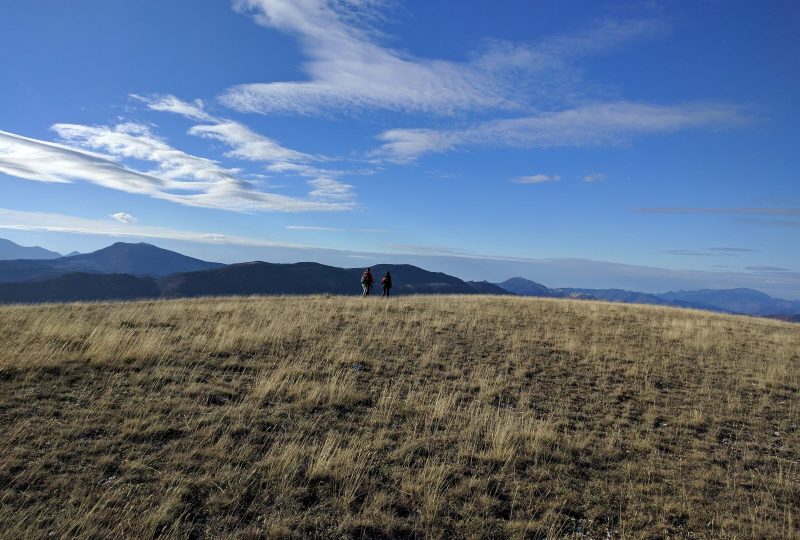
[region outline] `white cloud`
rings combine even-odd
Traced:
[[[240,211],[318,211],[347,210],[353,208],[352,197],[347,188],[339,188],[338,194],[331,188],[329,193],[315,185],[307,198],[301,198],[260,191],[253,183],[243,179],[237,170],[224,168],[216,161],[188,154],[173,148],[150,132],[146,126],[128,123],[112,127],[68,124],[56,124],[53,128],[69,145],[51,143],[0,131],[0,172],[28,180],[67,183],[74,181],[85,181],[109,188],[167,200],[184,205]],[[124,164],[123,159],[132,159],[154,163],[156,168],[151,171],[138,171]]]
[[[216,140],[223,143],[231,149],[226,155],[232,157],[253,161],[273,162],[278,161],[297,161],[304,162],[316,158],[305,153],[284,147],[275,141],[255,132],[239,122],[210,115],[202,109],[202,102],[198,101],[194,105],[184,101],[172,95],[166,95],[149,98],[133,95],[136,99],[146,104],[149,109],[158,111],[175,113],[186,117],[190,119],[210,122],[210,124],[195,125],[189,129],[188,134]]]
[[[745,270],[753,272],[761,273],[784,272],[792,272],[792,270],[787,268],[771,266],[746,266]]]
[[[150,98],[130,93],[130,97],[147,104],[148,108],[156,111],[169,112],[181,115],[199,121],[212,121],[216,119],[204,110],[204,105],[202,100],[195,100],[194,104],[183,101],[172,95],[167,95],[157,96]]]
[[[535,174],[536,175],[523,176],[513,179],[513,182],[521,184],[536,184],[557,182],[560,181],[561,177],[557,175]]]
[[[246,160],[271,162],[276,161],[307,161],[313,158],[307,154],[286,148],[274,141],[264,136],[254,132],[247,127],[237,122],[231,121],[222,121],[215,124],[194,126],[188,130],[190,134],[220,141],[232,148],[226,155]]]
[[[114,219],[93,219],[53,213],[19,211],[0,208],[0,229],[51,232],[123,238],[136,238],[176,240],[209,244],[219,244],[261,247],[273,247],[308,248],[312,247],[297,244],[276,242],[260,239],[245,238],[215,233],[179,230],[164,227],[144,226],[129,222],[123,227]]]
[[[238,0],[235,4],[240,11],[252,14],[259,24],[298,36],[303,50],[310,59],[303,64],[310,80],[303,82],[282,82],[247,84],[229,89],[221,98],[224,103],[240,111],[268,113],[278,111],[312,114],[335,108],[354,108],[375,107],[387,109],[442,112],[481,107],[512,106],[511,102],[499,92],[494,82],[482,75],[474,66],[443,61],[415,59],[406,54],[382,47],[375,42],[375,35],[353,18],[371,3],[357,0],[330,1],[320,0]]]
[[[13,176],[29,180],[49,182],[68,183],[76,179],[81,179],[113,189],[118,189],[134,193],[151,194],[165,187],[166,182],[160,178],[144,173],[124,168],[114,161],[112,156],[81,150],[58,144],[37,140],[6,132],[0,130],[0,172]]]
[[[344,229],[339,228],[316,226],[289,225],[284,228],[291,230],[309,231],[330,232],[343,232]]]
[[[209,187],[216,183],[234,178],[236,171],[223,168],[215,161],[205,158],[194,156],[175,149],[153,134],[148,126],[134,123],[124,123],[113,126],[90,126],[74,124],[56,124],[51,127],[65,142],[95,151],[102,151],[115,159],[128,158],[156,163],[158,168],[149,174],[167,179],[163,186],[168,189],[192,191]]]
[[[380,35],[370,24],[380,17],[381,0],[236,0],[234,4],[237,10],[251,15],[258,24],[296,36],[308,60],[302,64],[309,80],[243,84],[229,89],[221,98],[222,102],[240,111],[268,113],[279,111],[307,114],[316,114],[337,109],[373,108],[444,115],[462,111],[494,109],[512,110],[527,107],[530,98],[562,101],[569,93],[563,91],[563,85],[572,83],[575,92],[577,75],[567,64],[576,57],[606,51],[629,41],[663,33],[664,25],[653,21],[600,21],[593,29],[574,35],[558,36],[532,44],[512,44],[496,41],[490,42],[486,50],[469,61],[459,62],[416,57],[404,51],[390,49],[380,44]]]
[[[606,175],[602,173],[595,173],[587,175],[586,175],[582,177],[582,180],[589,183],[597,182],[606,179],[607,175]]]
[[[605,145],[624,145],[637,136],[671,132],[695,128],[715,128],[739,124],[747,119],[737,108],[715,104],[696,104],[668,106],[626,102],[590,104],[575,108],[553,112],[544,112],[524,117],[483,122],[459,130],[393,129],[384,132],[377,137],[385,143],[373,152],[373,156],[391,161],[408,162],[430,153],[439,153],[456,148],[475,145],[526,148],[543,148],[568,146],[581,147]]]
[[[137,97],[153,110],[166,111],[183,115],[191,119],[200,119],[213,123],[192,126],[189,130],[189,134],[222,142],[231,149],[225,156],[256,162],[265,163],[268,171],[279,174],[291,174],[307,178],[312,189],[309,194],[309,198],[322,201],[331,200],[345,203],[354,200],[353,185],[340,182],[337,178],[344,175],[345,171],[322,169],[308,164],[308,162],[321,160],[325,158],[286,148],[275,141],[256,132],[238,122],[209,115],[188,103],[170,95],[152,99]]]
[[[128,224],[134,224],[138,223],[138,219],[132,215],[124,212],[119,212],[109,216],[120,222]]]
[[[377,138],[385,143],[370,154],[374,157],[395,163],[407,163],[415,160],[422,155],[432,153],[441,153],[455,149],[459,141],[458,135],[452,132],[438,131],[430,129],[392,129],[380,133]]]

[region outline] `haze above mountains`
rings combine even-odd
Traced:
[[[117,243],[92,253],[63,255],[38,247],[24,247],[0,238],[0,303],[21,303],[65,301],[192,297],[196,296],[274,294],[358,294],[361,268],[341,268],[310,262],[279,264],[260,261],[228,265],[200,260],[144,243]],[[800,320],[800,302],[774,298],[757,290],[743,288],[684,290],[655,294],[618,289],[552,288],[521,277],[511,278],[501,283],[467,281],[439,272],[432,272],[407,264],[381,264],[371,266],[376,277],[390,270],[394,278],[393,294],[509,294],[527,296],[580,299],[673,306],[761,316],[772,316],[793,320]]]

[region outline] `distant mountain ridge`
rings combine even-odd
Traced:
[[[47,259],[0,260],[0,303],[16,303],[170,298],[219,295],[332,294],[360,294],[359,278],[362,268],[340,268],[313,262],[285,264],[258,261],[228,265],[200,260],[145,243],[132,244],[119,242],[94,252]],[[393,273],[393,295],[416,294],[505,294],[554,298],[578,299],[661,305],[772,317],[795,321],[800,317],[800,301],[777,299],[753,289],[705,289],[689,291],[682,290],[656,294],[619,289],[551,288],[523,277],[515,277],[499,283],[484,281],[465,281],[447,274],[425,270],[408,264],[379,264],[371,267],[377,282],[387,270]],[[376,283],[374,292],[380,294],[380,285]]]
[[[467,283],[482,294],[507,295],[513,295],[515,294],[503,288],[496,284],[486,281],[468,281]]]
[[[618,289],[565,288],[553,289],[524,278],[516,277],[497,284],[515,294],[527,296],[592,299],[616,302],[647,304],[710,310],[738,314],[765,316],[784,316],[788,320],[795,320],[791,317],[800,313],[800,301],[794,301],[778,299],[756,290],[743,288],[733,289],[706,289],[690,291],[673,291],[655,294]]]
[[[163,276],[179,272],[187,272],[217,268],[224,266],[220,263],[204,261],[144,243],[117,243],[89,254],[80,254],[48,260],[20,260],[0,261],[0,283],[7,282],[40,281],[71,273],[102,274],[126,274],[134,276]]]
[[[198,260],[147,244],[117,243],[92,253],[77,255],[53,261],[0,261],[0,302],[37,302],[113,300],[143,298],[167,298],[225,295],[325,294],[360,294],[360,275],[363,268],[341,268],[310,262],[286,264],[254,262],[226,265]],[[414,294],[509,294],[502,289],[486,282],[474,286],[458,278],[439,272],[432,272],[407,264],[380,264],[371,267],[377,282],[387,270],[394,274],[393,295]],[[380,284],[376,283],[374,292],[380,294]]]
[[[22,259],[40,260],[53,259],[63,257],[60,253],[48,250],[38,246],[29,247],[20,245],[8,240],[0,238],[0,261]]]
[[[757,290],[744,288],[718,290],[705,289],[690,291],[672,291],[658,295],[662,298],[671,301],[679,301],[708,306],[721,310],[737,313],[745,313],[757,315],[792,315],[800,313],[800,301],[793,301],[777,299]]]

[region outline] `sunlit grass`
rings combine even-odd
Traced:
[[[400,297],[387,300],[336,297],[271,297],[0,307],[0,535],[6,537],[342,537],[665,537],[797,537],[800,496],[800,399],[800,327],[789,323],[655,307],[576,301],[489,297]]]

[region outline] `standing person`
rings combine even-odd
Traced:
[[[390,290],[392,286],[392,279],[390,274],[391,273],[387,271],[383,277],[381,282],[383,289],[383,297],[389,297]]]
[[[363,297],[369,296],[372,286],[374,282],[374,279],[371,273],[371,269],[367,267],[363,273],[362,272],[361,279],[361,283],[363,291]]]

